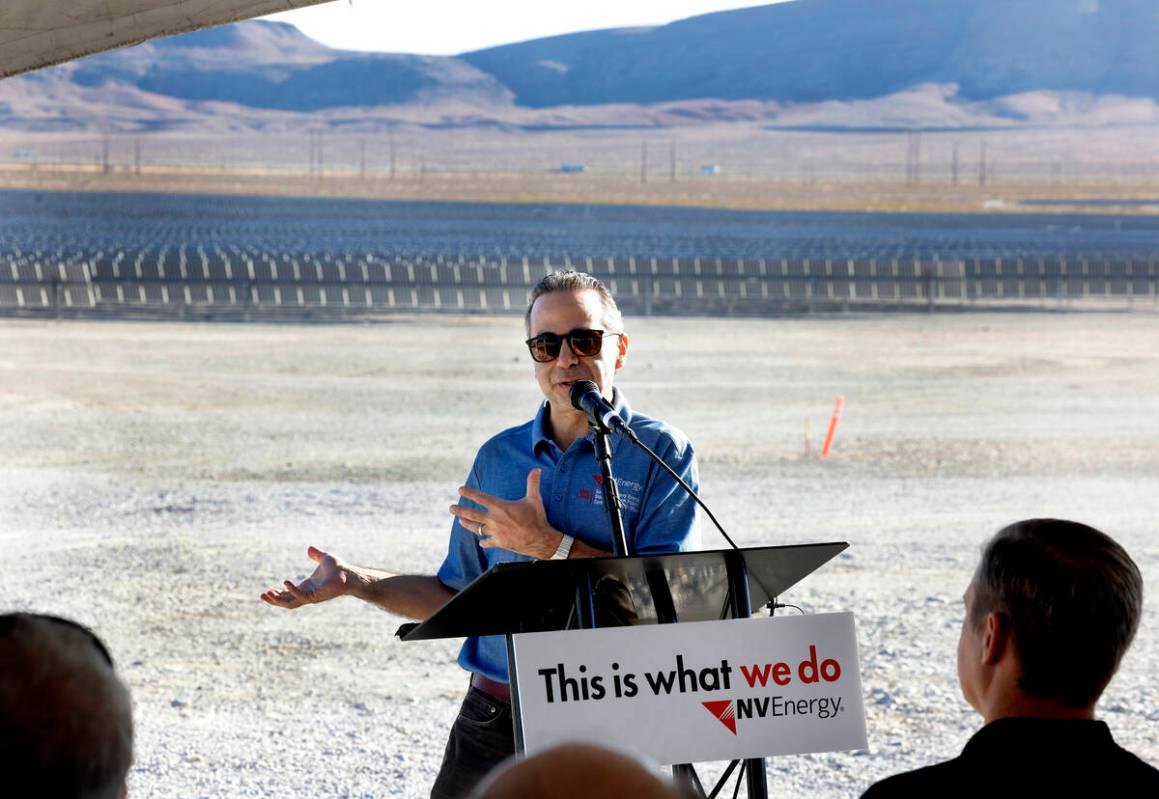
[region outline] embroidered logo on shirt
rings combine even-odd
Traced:
[[[616,482],[620,493],[621,503],[624,509],[630,511],[637,511],[640,505],[643,485],[638,482],[616,477]],[[602,504],[603,500],[602,482],[603,478],[599,473],[591,476],[598,487],[594,489],[580,488],[576,496],[577,500],[584,500],[592,504]]]

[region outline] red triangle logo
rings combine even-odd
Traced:
[[[593,475],[593,478],[597,484],[602,485],[602,479],[603,479],[602,475]]]
[[[726,727],[735,735],[737,734],[736,725],[736,712],[734,704],[732,700],[719,700],[702,702],[703,706],[720,721]]]

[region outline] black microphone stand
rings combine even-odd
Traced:
[[[579,399],[584,393],[599,391],[592,381],[580,381],[573,385],[570,393],[573,406],[587,413],[601,475],[604,506],[610,523],[613,554],[617,557],[630,556],[623,524],[621,499],[612,471],[612,455],[609,442],[611,430],[596,409],[584,405]],[[692,764],[676,764],[672,766],[674,778],[693,796],[714,799],[739,765],[741,769],[734,796],[739,789],[741,778],[745,779],[749,799],[767,799],[768,795],[764,758],[751,758],[732,762],[711,792],[705,790]],[[727,562],[729,586],[729,604],[734,618],[748,618],[751,614],[747,572],[743,557],[730,557]],[[659,624],[678,622],[666,575],[662,570],[652,570],[647,577],[656,607]],[[684,480],[625,425],[619,432],[643,451],[677,481],[702,508],[733,549],[739,549],[704,503]],[[577,619],[581,628],[595,628],[594,590],[589,577],[585,577],[585,583],[576,586]]]
[[[600,468],[603,493],[603,502],[612,532],[611,540],[613,554],[618,557],[625,557],[631,554],[628,547],[622,516],[622,503],[617,484],[612,473],[612,455],[609,442],[610,431],[604,424],[590,421],[589,426],[593,436],[597,461]]]

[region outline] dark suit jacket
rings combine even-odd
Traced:
[[[1006,718],[988,724],[970,739],[960,756],[945,762],[892,776],[872,785],[861,799],[892,799],[896,797],[962,797],[994,799],[998,797],[1117,797],[1159,797],[1159,771],[1115,743],[1106,724],[1100,721],[1064,721],[1024,718]]]

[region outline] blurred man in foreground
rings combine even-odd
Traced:
[[[1141,573],[1126,552],[1108,536],[1086,525],[1053,519],[1034,519],[1013,524],[1000,531],[985,546],[979,566],[965,593],[965,614],[958,649],[958,675],[964,697],[982,716],[986,725],[970,739],[961,755],[953,760],[890,777],[872,786],[863,796],[869,799],[918,796],[1159,796],[1159,771],[1115,744],[1106,723],[1094,719],[1095,705],[1135,636],[1142,610],[1143,589]]]
[[[117,676],[107,649],[90,631],[70,621],[54,617],[17,613],[0,615],[0,795],[7,797],[42,797],[54,799],[115,799],[126,796],[126,776],[132,761],[132,720],[129,693]]]
[[[531,420],[493,436],[480,448],[457,504],[450,507],[453,520],[447,556],[436,576],[402,575],[348,564],[312,546],[307,555],[319,565],[307,580],[262,593],[263,601],[287,609],[349,595],[413,619],[425,619],[494,564],[537,559],[562,559],[608,555],[612,549],[610,526],[603,506],[602,482],[586,413],[571,406],[570,389],[577,381],[591,380],[639,438],[696,490],[698,483],[695,455],[686,437],[676,429],[633,410],[612,380],[626,360],[629,342],[618,307],[603,283],[586,273],[570,271],[549,274],[533,289],[526,317],[527,346],[544,399]],[[432,797],[458,797],[468,793],[489,770],[514,752],[506,647],[502,636],[468,637],[457,660],[471,675],[471,685],[452,731]],[[695,549],[698,545],[694,501],[638,448],[617,445],[614,463],[628,545],[634,555]]]
[[[591,797],[631,797],[635,799],[683,799],[683,795],[670,780],[658,777],[630,755],[589,744],[573,743],[558,746],[523,760],[512,760],[495,770],[481,786],[471,795],[471,799],[587,799]]]

